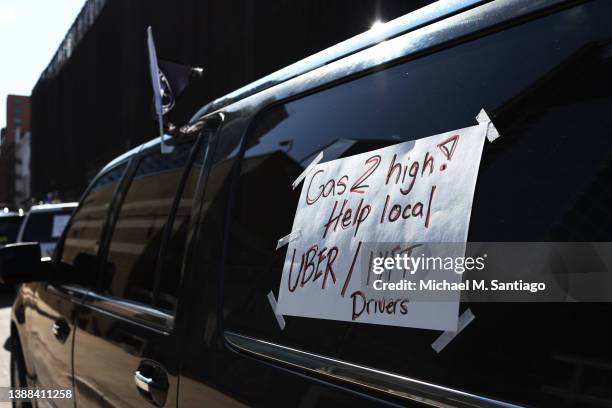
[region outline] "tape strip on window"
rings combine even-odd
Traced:
[[[274,293],[270,291],[267,296],[273,311],[275,315],[281,331],[284,330],[286,323],[284,317],[276,312],[277,304],[277,302]]]
[[[297,230],[285,236],[278,240],[277,246],[276,249],[277,250],[282,247],[297,239],[301,238],[301,230]]]
[[[490,118],[484,109],[481,109],[480,113],[475,117],[479,124],[487,127],[487,131],[486,136],[489,141],[492,142],[499,138],[500,134],[493,124]]]
[[[457,331],[446,331],[441,334],[430,346],[437,352],[435,353],[440,353],[462,330],[473,321],[475,317],[471,310],[469,308],[461,314],[458,320]]]
[[[295,190],[299,184],[303,181],[313,168],[322,160],[323,156],[323,152],[321,151],[315,158],[304,170],[297,178],[293,183],[292,185],[292,189]]]

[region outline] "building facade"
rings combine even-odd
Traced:
[[[106,162],[130,148],[155,136],[157,131],[152,112],[152,95],[148,69],[146,42],[146,27],[152,25],[159,58],[204,68],[204,75],[186,91],[171,114],[170,120],[177,125],[184,124],[196,110],[212,100],[314,53],[368,30],[376,20],[389,21],[432,2],[428,0],[335,0],[272,0],[257,2],[253,0],[183,0],[170,2],[161,0],[88,0],[32,92],[32,194],[38,198],[57,191],[62,200],[78,199],[89,181]]]
[[[8,95],[6,106],[6,126],[2,131],[0,139],[0,207],[19,207],[23,205],[25,200],[29,199],[30,186],[29,149],[31,113],[30,108],[30,97],[21,95]],[[23,162],[24,153],[28,155],[26,166]],[[20,178],[17,183],[16,177]]]
[[[21,129],[17,129],[14,144],[14,200],[15,206],[20,208],[27,207],[31,204],[31,173],[30,169],[31,147],[31,131],[21,131]]]

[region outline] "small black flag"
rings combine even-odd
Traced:
[[[172,109],[180,96],[188,86],[191,79],[202,75],[202,68],[193,67],[183,64],[157,58],[151,27],[148,27],[148,44],[150,68],[153,86],[155,108],[157,114],[165,115]],[[158,82],[153,73],[157,72]]]
[[[153,90],[153,100],[159,128],[162,154],[171,152],[173,148],[165,144],[164,123],[164,117],[175,105],[176,101],[187,87],[191,78],[201,76],[203,71],[202,68],[191,67],[186,65],[164,60],[158,60],[153,37],[152,29],[149,25],[147,29],[147,44],[149,59],[149,67]],[[173,128],[172,124],[168,123],[168,129]]]
[[[158,61],[160,82],[161,87],[162,109],[163,114],[168,113],[174,106],[176,101],[187,87],[193,75],[194,69],[189,66],[169,61],[159,59]]]

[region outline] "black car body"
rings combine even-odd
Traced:
[[[23,219],[23,214],[18,213],[14,212],[4,212],[0,214],[0,246],[16,242]]]
[[[441,2],[401,18],[316,55],[204,107],[184,130],[188,135],[174,140],[174,153],[162,155],[156,139],[108,163],[88,188],[59,242],[47,280],[22,284],[13,308],[12,327],[17,384],[74,391],[77,406],[142,406],[146,402],[167,406],[356,406],[379,405],[478,406],[606,406],[612,403],[612,338],[605,326],[610,304],[472,304],[477,319],[440,354],[429,347],[439,334],[433,331],[292,317],[281,331],[266,295],[278,288],[286,250],[275,250],[278,239],[291,230],[299,191],[289,186],[321,149],[329,160],[472,125],[481,107],[488,111],[503,138],[485,147],[473,203],[469,241],[611,241],[612,107],[612,1],[500,0]],[[55,399],[57,406],[73,406],[74,401]]]

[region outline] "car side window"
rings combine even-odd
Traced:
[[[493,120],[502,137],[485,145],[471,216],[469,241],[609,241],[612,237],[609,186],[612,144],[609,121],[592,118],[607,118],[612,104],[612,26],[591,22],[611,10],[608,2],[591,2],[436,52],[273,107],[258,115],[243,143],[244,151],[233,207],[223,287],[223,319],[227,331],[465,391],[514,402],[545,406],[560,406],[568,384],[575,384],[577,399],[592,395],[610,400],[610,392],[589,382],[587,373],[578,381],[576,373],[588,362],[612,361],[611,334],[582,338],[570,334],[591,330],[611,306],[602,304],[469,304],[476,318],[441,354],[430,346],[440,335],[438,331],[285,316],[286,326],[281,331],[267,296],[271,290],[277,295],[287,248],[276,248],[277,241],[291,232],[301,187],[292,191],[291,184],[321,150],[325,161],[473,125],[475,116],[482,107],[495,114]],[[528,333],[528,341],[517,342],[517,333]]]
[[[203,163],[205,149],[196,145],[195,156],[186,176],[176,207],[173,220],[169,221],[169,235],[164,250],[161,254],[161,269],[156,277],[156,284],[154,292],[154,305],[162,310],[172,311],[176,308],[182,263],[191,217],[194,197]]]
[[[60,257],[62,263],[82,272],[83,267],[93,264],[93,260],[97,257],[104,226],[112,199],[117,186],[127,166],[125,163],[112,169],[98,178],[93,185],[74,213],[66,232]]]
[[[194,144],[182,144],[174,147],[172,154],[153,153],[142,157],[138,163],[133,177],[118,211],[110,240],[107,258],[103,265],[103,275],[101,289],[103,293],[149,305],[156,303],[155,298],[160,296],[155,294],[157,277],[158,261],[164,238],[164,231],[168,223],[179,229],[182,225],[180,220],[174,223],[169,219],[177,194],[182,185],[185,169]],[[172,295],[165,294],[164,298],[169,306],[174,303],[174,299],[168,300]],[[172,270],[175,275],[179,274],[179,270]],[[173,283],[172,292],[178,284]],[[177,243],[169,243],[172,248]],[[158,293],[167,291],[158,289]],[[184,207],[186,201],[181,200]]]

